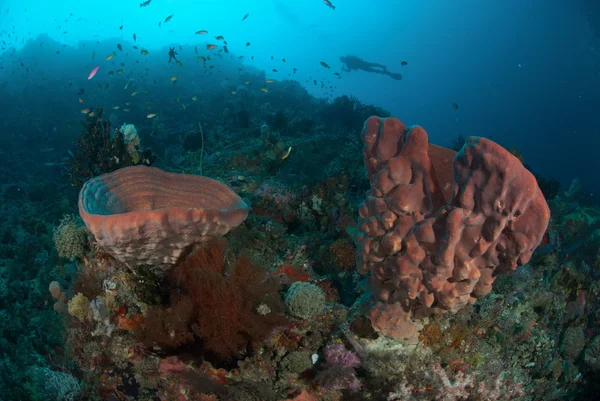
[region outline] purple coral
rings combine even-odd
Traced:
[[[360,381],[356,376],[355,368],[360,366],[361,361],[356,353],[347,350],[343,344],[338,343],[328,347],[324,350],[325,362],[325,369],[317,374],[316,379],[317,383],[325,390],[348,390],[352,392],[356,392],[360,389],[361,385]]]
[[[353,352],[346,349],[342,343],[337,343],[330,346],[325,349],[324,352],[325,359],[327,364],[333,366],[337,366],[351,368],[355,368],[359,366],[361,362],[357,354]]]

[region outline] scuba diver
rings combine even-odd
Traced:
[[[358,57],[354,56],[344,56],[340,57],[340,61],[345,65],[341,69],[346,72],[350,72],[354,70],[359,70],[387,75],[394,79],[398,80],[402,80],[402,75],[398,73],[393,73],[389,72],[386,66],[381,64],[368,62]]]
[[[170,48],[168,55],[169,53],[169,57],[170,57],[168,62],[170,63],[173,58],[178,64],[179,62],[176,57],[177,53],[178,54],[175,50],[175,48],[171,48],[170,46],[169,50]]]

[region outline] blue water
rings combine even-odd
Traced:
[[[280,72],[273,77],[285,77],[295,67],[298,71],[294,77],[316,95],[324,95],[324,91],[310,84],[313,79],[335,85],[331,95],[353,94],[362,101],[386,108],[407,123],[423,125],[435,142],[444,145],[457,135],[477,135],[491,137],[505,146],[519,149],[530,167],[544,176],[558,178],[565,186],[578,176],[589,193],[600,190],[594,172],[600,169],[594,150],[600,142],[596,116],[599,104],[598,45],[599,37],[598,6],[591,1],[552,3],[538,0],[530,1],[479,2],[466,0],[422,2],[418,1],[389,1],[339,0],[334,11],[318,0],[306,1],[277,0],[259,1],[154,1],[142,9],[136,1],[109,1],[100,2],[3,1],[0,23],[3,42],[1,79],[6,96],[25,95],[42,76],[52,80],[83,79],[94,65],[101,64],[96,82],[105,82],[110,67],[103,61],[113,41],[131,46],[133,32],[137,35],[138,45],[150,51],[145,67],[154,64],[150,73],[172,71],[172,65],[165,64],[165,54],[154,54],[168,45],[182,45],[181,57],[191,56],[193,46],[206,38],[193,34],[202,28],[209,31],[208,37],[223,35],[236,55],[245,57],[242,63],[269,71],[275,67]],[[401,82],[384,76],[354,71],[338,79],[331,74],[341,68],[339,57],[349,54],[383,64],[405,76]],[[21,77],[22,68],[15,60],[23,60],[32,70]],[[45,34],[58,43],[38,46]],[[53,51],[63,44],[69,46],[59,56]],[[48,113],[56,114],[51,102],[47,102]],[[333,68],[327,71],[320,64],[322,60]],[[42,95],[61,97],[61,92],[46,93]],[[178,72],[193,74],[193,70],[187,67]],[[173,18],[167,23],[157,24],[172,14]],[[39,99],[40,91],[28,94]],[[246,13],[251,14],[244,22],[240,21]],[[96,60],[89,59],[96,49]]]

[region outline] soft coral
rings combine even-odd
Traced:
[[[153,307],[149,310],[145,329],[141,330],[144,341],[149,346],[157,345],[168,348],[174,348],[200,339],[205,349],[226,360],[245,351],[249,345],[257,345],[267,337],[273,327],[283,322],[283,308],[276,280],[268,276],[265,271],[252,263],[248,257],[242,256],[237,259],[228,271],[225,256],[227,245],[226,240],[216,239],[195,250],[179,265],[170,272],[165,279],[171,293],[170,305]],[[258,313],[258,306],[263,313]]]

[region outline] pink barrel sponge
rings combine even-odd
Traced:
[[[183,253],[196,243],[203,242],[207,237],[222,236],[242,223],[247,217],[249,208],[239,196],[223,183],[206,177],[166,172],[157,168],[142,166],[132,166],[93,178],[84,184],[79,195],[79,213],[88,228],[94,236],[98,244],[117,259],[131,267],[147,265],[161,275],[175,264]]]
[[[399,339],[414,338],[420,325],[419,320],[431,314],[456,311],[491,291],[493,281],[498,274],[513,270],[528,261],[541,240],[549,222],[550,211],[534,177],[519,160],[499,145],[485,138],[469,137],[459,153],[429,144],[427,133],[419,125],[408,129],[399,119],[371,117],[366,121],[362,134],[364,145],[364,159],[371,187],[360,209],[357,258],[357,269],[364,274],[370,272],[371,302],[365,309],[373,327],[382,333]]]

